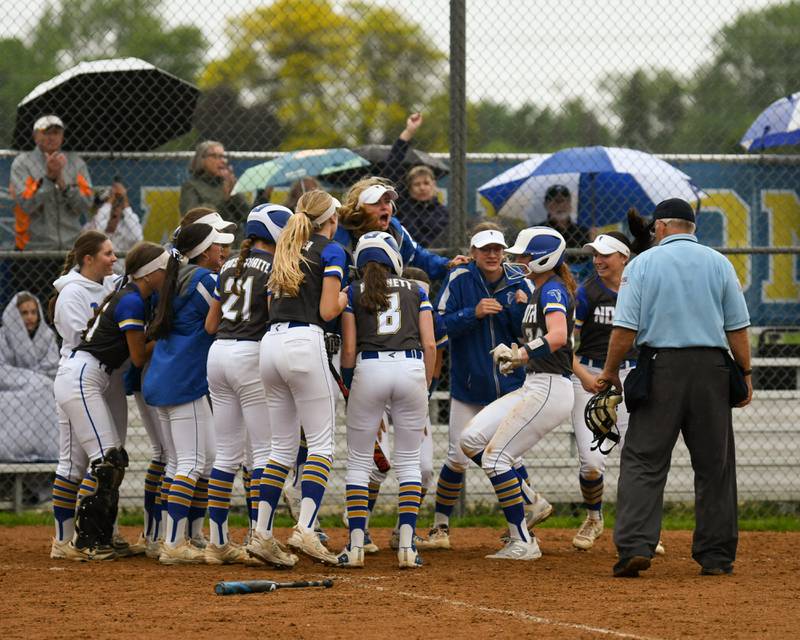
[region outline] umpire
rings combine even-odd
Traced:
[[[638,365],[651,373],[646,393],[632,413],[622,453],[614,540],[620,557],[613,571],[615,577],[635,577],[648,567],[659,539],[664,488],[676,439],[680,431],[690,452],[695,478],[695,528],[691,555],[701,566],[701,575],[723,575],[732,573],[738,538],[735,454],[729,386],[728,347],[743,370],[748,394],[737,406],[747,406],[753,394],[750,375],[749,314],[732,264],[717,251],[699,244],[695,235],[695,215],[689,203],[676,197],[657,204],[653,219],[656,246],[633,260],[623,273],[606,362],[597,382],[598,389],[610,383],[619,388],[618,366],[634,343],[645,352]],[[626,383],[627,403],[633,397]]]

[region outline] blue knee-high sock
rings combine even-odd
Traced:
[[[146,474],[144,484],[144,534],[146,539],[150,541],[154,540],[157,535],[158,521],[160,517],[159,508],[157,505],[159,499],[161,479],[163,476],[166,463],[159,460],[154,459],[150,461]]]
[[[601,473],[597,478],[587,478],[579,474],[579,479],[580,487],[583,499],[583,506],[588,510],[601,514],[602,510],[602,500],[604,488],[604,478]]]
[[[53,515],[55,520],[56,536],[56,541],[63,542],[72,538],[74,533],[74,522],[79,486],[79,482],[74,482],[63,476],[56,475],[53,483],[52,492]]]
[[[368,485],[368,503],[367,507],[370,515],[373,511],[380,493],[381,484],[377,482],[370,481]]]
[[[252,470],[249,494],[249,502],[248,506],[249,510],[249,516],[252,529],[253,528],[258,516],[258,508],[260,492],[260,485],[262,476],[264,471],[264,467],[258,467]]]
[[[416,526],[420,505],[422,498],[422,487],[420,482],[401,482],[399,486],[398,499],[398,522],[401,547],[409,547],[413,546],[413,537]]]
[[[207,508],[208,498],[208,478],[201,478],[197,480],[193,497],[188,516],[188,524],[189,528],[187,537],[192,538],[201,536]]]
[[[300,526],[307,529],[312,529],[326,489],[332,462],[329,457],[318,455],[309,455],[305,463],[301,480],[301,493],[302,497],[299,521]]]
[[[501,507],[508,522],[511,537],[525,541],[530,541],[531,539],[524,521],[524,503],[519,484],[519,479],[513,468],[509,470],[489,478],[490,479]]]
[[[266,466],[263,470],[258,487],[259,489],[259,513],[258,517],[259,523],[258,530],[271,531],[275,512],[287,477],[291,469],[273,460],[269,460]],[[266,521],[262,523],[261,511],[268,510]]]
[[[367,519],[369,515],[369,490],[368,486],[346,484],[346,506],[349,530],[350,532],[350,546],[363,546]]]
[[[173,545],[180,543],[186,531],[186,525],[195,492],[196,481],[186,476],[176,475],[169,488],[169,495],[167,507],[168,519],[172,525],[165,533],[166,542]]]
[[[447,520],[450,516],[462,490],[464,476],[464,472],[453,471],[446,463],[442,468],[437,482],[436,493],[435,510],[436,514],[441,514]]]
[[[208,483],[208,508],[210,523],[210,542],[215,545],[222,546],[228,542],[228,518],[235,474],[213,468]]]

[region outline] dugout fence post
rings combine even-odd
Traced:
[[[466,161],[467,128],[466,111],[466,0],[450,0],[450,46],[449,50],[450,74],[450,129],[449,133],[450,173],[450,187],[449,200],[450,222],[448,236],[448,241],[452,254],[459,253],[459,248],[463,245],[466,234],[467,196]]]

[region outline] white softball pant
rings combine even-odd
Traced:
[[[266,396],[272,433],[270,458],[288,468],[294,466],[300,442],[300,424],[303,426],[309,455],[318,455],[332,458],[333,452],[336,396],[339,392],[328,367],[322,328],[314,325],[289,327],[289,323],[274,323],[261,341],[260,352],[260,373]]]
[[[207,373],[214,415],[216,446],[215,468],[228,473],[236,473],[243,461],[248,439],[252,452],[252,468],[266,467],[270,453],[271,431],[265,392],[259,373],[260,343],[255,341],[216,340],[209,351]]]
[[[110,377],[95,356],[79,350],[73,357],[63,361],[59,367],[54,384],[54,394],[59,410],[60,452],[57,474],[76,482],[83,477],[90,461],[102,458],[106,450],[119,447],[122,443],[104,395],[109,386]]]
[[[151,460],[156,460],[167,464],[170,457],[169,446],[171,444],[171,438],[167,439],[164,434],[166,430],[159,417],[158,408],[148,405],[145,401],[142,393],[137,391],[133,393],[134,398],[144,427],[150,441],[152,449]],[[172,457],[174,460],[174,448],[173,446]]]
[[[509,471],[517,460],[538,443],[541,438],[570,417],[570,412],[574,399],[572,380],[558,374],[532,373],[527,375],[524,386],[500,398],[483,409],[468,425],[461,438],[462,449],[470,458],[483,450],[482,467],[488,475],[493,476]]]
[[[484,409],[484,405],[469,404],[451,397],[448,434],[449,442],[446,464],[454,471],[463,473],[468,467],[470,460],[461,447],[461,438],[471,420]]]
[[[175,451],[176,467],[174,474],[168,477],[185,476],[197,481],[200,477],[208,477],[213,467],[215,450],[213,417],[207,398],[204,396],[193,401],[179,405],[163,406],[158,407],[158,414],[161,421],[166,426]]]
[[[347,432],[348,454],[346,483],[364,486],[368,484],[373,465],[373,448],[385,407],[389,404],[394,435],[394,449],[392,453],[392,462],[399,482],[421,482],[420,451],[428,410],[428,402],[424,363],[421,359],[412,358],[402,359],[362,359],[359,354],[356,366],[347,409]]]
[[[580,380],[573,374],[572,379],[574,394],[574,402],[572,410],[572,422],[580,464],[580,474],[585,477],[592,477],[593,472],[604,473],[606,456],[597,449],[591,450],[593,436],[591,431],[586,425],[584,417],[585,406],[594,394],[583,389]],[[623,401],[617,407],[617,425],[621,438],[619,445],[621,451],[629,420],[629,415]],[[601,368],[585,365],[586,369],[594,375],[598,375],[602,372]],[[624,381],[631,369],[627,368],[619,370],[620,380]],[[608,441],[604,448],[608,447]]]

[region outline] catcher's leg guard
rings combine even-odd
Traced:
[[[97,487],[94,493],[81,499],[77,510],[75,524],[76,533],[75,546],[82,549],[111,544],[114,524],[117,513],[119,494],[118,490],[124,476],[124,470],[128,463],[128,455],[123,447],[108,450],[103,458],[93,461],[91,465],[92,475],[97,479]]]

